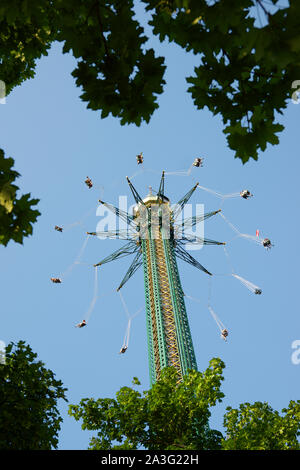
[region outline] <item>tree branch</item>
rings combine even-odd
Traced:
[[[100,6],[98,2],[97,4],[97,8],[96,12],[100,28],[100,32],[102,40],[103,40],[105,51],[105,53],[108,59],[110,59],[110,54],[108,48],[107,41],[104,35],[104,31],[101,17],[100,12]]]

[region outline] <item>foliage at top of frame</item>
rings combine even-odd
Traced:
[[[278,134],[284,128],[277,120],[277,114],[282,114],[291,96],[291,84],[300,77],[300,5],[297,0],[291,0],[289,6],[282,8],[276,0],[266,2],[262,0],[211,0],[143,0],[146,9],[151,15],[150,23],[156,36],[162,41],[167,40],[175,43],[199,57],[199,65],[195,67],[193,76],[187,77],[188,91],[198,109],[208,108],[213,114],[221,116],[228,144],[244,164],[251,158],[258,160],[258,151],[264,151],[268,143],[274,145],[279,143]],[[121,125],[133,123],[139,126],[143,121],[148,122],[158,106],[157,96],[163,92],[165,66],[163,57],[156,57],[154,50],[148,47],[144,29],[134,15],[134,0],[40,0],[33,2],[26,0],[2,0],[0,8],[0,77],[6,84],[8,93],[25,80],[34,76],[36,60],[47,53],[52,42],[56,40],[63,43],[63,52],[71,52],[77,60],[77,65],[72,73],[78,86],[82,89],[81,99],[86,102],[89,109],[101,111],[102,118],[112,115],[120,119]]]

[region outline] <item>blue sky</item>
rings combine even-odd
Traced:
[[[68,389],[68,403],[76,404],[84,397],[113,397],[120,386],[129,385],[135,375],[141,380],[143,390],[149,387],[145,315],[144,310],[133,320],[128,351],[123,355],[118,355],[128,322],[119,296],[115,291],[132,259],[128,257],[103,266],[99,271],[99,298],[86,328],[79,330],[73,326],[84,317],[93,296],[94,280],[93,264],[124,244],[121,240],[89,240],[80,265],[76,265],[61,285],[53,285],[49,278],[64,272],[74,261],[86,237],[85,232],[95,230],[99,219],[96,214],[98,197],[117,205],[119,194],[131,197],[125,177],[137,173],[136,155],[143,150],[146,169],[132,179],[141,196],[146,195],[149,185],[158,188],[161,171],[172,172],[188,169],[196,156],[204,157],[204,168],[193,169],[190,176],[167,175],[165,192],[174,203],[198,181],[203,186],[226,194],[248,189],[255,195],[247,201],[238,198],[226,200],[222,206],[225,216],[244,233],[255,235],[256,230],[271,239],[275,246],[269,251],[243,238],[236,238],[227,247],[235,272],[260,286],[264,293],[260,296],[255,296],[230,275],[231,269],[222,247],[207,247],[192,253],[210,272],[229,275],[213,276],[211,304],[230,332],[227,344],[220,339],[219,332],[208,310],[209,281],[205,274],[178,260],[184,292],[200,302],[185,299],[199,371],[204,370],[212,357],[220,357],[226,363],[224,387],[225,400],[212,411],[211,426],[222,430],[222,419],[226,406],[237,406],[241,402],[267,401],[278,411],[288,405],[289,400],[299,398],[300,366],[292,363],[292,342],[300,338],[298,296],[298,247],[293,239],[299,230],[299,147],[298,143],[300,107],[291,103],[279,120],[285,127],[278,146],[269,146],[257,162],[251,161],[243,166],[227,147],[221,120],[206,111],[197,111],[188,92],[185,77],[191,75],[199,59],[174,45],[160,44],[153,37],[150,42],[157,54],[165,56],[167,67],[164,94],[158,97],[159,107],[149,125],[121,127],[117,119],[110,117],[101,121],[99,113],[87,110],[70,74],[76,64],[72,56],[61,54],[61,45],[54,44],[48,56],[38,62],[35,78],[16,88],[0,107],[1,129],[1,148],[15,159],[15,168],[22,175],[18,182],[22,193],[31,192],[33,197],[40,198],[39,209],[42,214],[35,225],[33,236],[25,240],[23,246],[11,243],[5,248],[0,246],[1,308],[0,340],[5,342],[25,340]],[[67,404],[59,403],[64,420],[60,434],[60,449],[87,449],[90,433],[81,430],[79,423],[67,416]],[[141,268],[121,291],[131,315],[144,306],[143,274]],[[206,237],[223,241],[232,239],[234,234],[220,216],[205,223]],[[220,199],[204,191],[197,190],[190,202],[204,203],[206,212],[220,208]],[[66,226],[78,221],[83,223],[61,233],[54,231],[54,224]],[[90,191],[83,182],[88,174],[95,186]]]

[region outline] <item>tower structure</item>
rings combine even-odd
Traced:
[[[150,380],[152,384],[159,379],[162,368],[169,366],[174,366],[180,379],[189,369],[197,369],[197,365],[187,316],[182,288],[179,275],[175,253],[174,231],[172,225],[172,214],[169,201],[163,194],[155,196],[149,194],[140,204],[145,204],[145,225],[140,241],[142,252],[144,275],[146,310],[146,317],[149,363]],[[138,210],[144,209],[142,205]],[[161,210],[162,204],[165,210]]]
[[[133,261],[120,285],[118,291],[136,271],[139,267],[143,265],[146,308],[146,319],[149,365],[150,380],[151,385],[159,380],[162,368],[172,366],[176,369],[179,382],[189,369],[197,370],[197,364],[187,315],[177,262],[177,257],[186,261],[209,275],[212,274],[185,250],[185,243],[191,243],[219,245],[223,243],[187,234],[189,228],[218,213],[217,211],[187,218],[178,224],[175,220],[195,190],[198,184],[193,187],[178,203],[172,206],[164,191],[165,176],[163,171],[158,192],[154,195],[151,190],[143,200],[127,177],[128,183],[136,203],[132,215],[102,201],[98,201],[128,223],[128,230],[118,230],[111,232],[93,232],[88,234],[116,238],[127,239],[127,244],[95,265],[99,266],[124,256],[135,254]]]

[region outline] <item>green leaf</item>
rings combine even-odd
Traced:
[[[6,158],[3,150],[0,149],[0,244],[1,244],[6,246],[10,240],[23,244],[23,238],[32,234],[32,225],[40,214],[39,210],[33,210],[32,207],[36,205],[39,201],[38,199],[30,199],[30,194],[22,195],[18,200],[17,195],[18,188],[16,185],[12,184],[16,178],[20,176],[19,173],[12,169],[13,164],[14,162],[12,158]]]
[[[10,342],[5,349],[5,363],[0,365],[0,395],[1,399],[0,416],[0,450],[49,450],[58,446],[58,435],[62,420],[57,405],[59,399],[67,400],[65,394],[66,390],[63,386],[61,381],[55,379],[54,374],[51,370],[45,368],[43,362],[37,360],[37,356],[24,341],[20,341],[16,344]]]
[[[177,371],[172,367],[163,369],[160,380],[142,394],[128,387],[123,387],[116,393],[116,399],[84,399],[77,405],[70,405],[68,413],[77,420],[82,420],[82,429],[97,431],[97,435],[91,438],[89,448],[94,450],[115,449],[137,449],[141,447],[151,450],[184,449],[188,450],[199,449],[219,449],[222,436],[220,432],[209,429],[208,422],[210,415],[209,408],[213,406],[224,397],[220,389],[221,383],[223,379],[222,372],[225,365],[220,359],[213,359],[208,369],[203,373],[192,371],[185,375],[182,383],[177,384]],[[133,378],[133,385],[140,385],[138,378]]]

